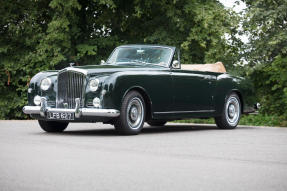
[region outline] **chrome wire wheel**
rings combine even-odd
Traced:
[[[143,103],[140,98],[136,97],[135,97],[128,103],[127,112],[127,116],[126,114],[128,124],[130,128],[135,129],[136,129],[140,128],[144,118],[144,108]]]
[[[230,96],[227,101],[226,104],[225,112],[225,116],[227,121],[230,126],[236,126],[238,123],[240,116],[241,109],[240,107],[240,103],[237,97],[233,96]]]

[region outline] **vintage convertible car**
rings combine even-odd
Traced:
[[[233,76],[227,73],[222,63],[203,65],[181,65],[179,52],[175,47],[155,45],[124,45],[116,48],[106,62],[102,61],[101,65],[71,66],[58,71],[47,71],[36,74],[31,80],[28,91],[28,105],[23,108],[23,112],[38,120],[42,129],[47,132],[61,132],[66,128],[69,122],[100,122],[113,124],[116,130],[122,134],[138,134],[143,127],[144,121],[153,126],[162,126],[168,121],[189,118],[207,118],[214,117],[218,128],[231,129],[236,127],[240,119],[241,114],[253,111],[252,103],[249,99],[249,95],[252,94],[250,83],[242,78]]]

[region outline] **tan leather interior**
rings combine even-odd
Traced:
[[[201,71],[215,72],[222,73],[226,73],[226,70],[222,62],[217,62],[213,64],[181,64],[181,69],[184,70]]]

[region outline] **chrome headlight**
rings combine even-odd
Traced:
[[[91,81],[90,79],[89,86],[90,90],[95,92],[95,90],[96,92],[99,86],[99,80],[97,79],[92,79]]]
[[[49,78],[44,78],[41,82],[40,86],[41,90],[44,90],[45,91],[49,89],[52,83],[51,84],[51,79]]]

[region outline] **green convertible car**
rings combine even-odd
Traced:
[[[144,121],[153,126],[162,126],[168,121],[190,118],[208,118],[213,117],[218,127],[224,129],[234,129],[238,124],[242,113],[254,112],[253,102],[249,98],[252,93],[252,87],[248,81],[242,78],[229,75],[226,71],[222,63],[194,65],[181,65],[179,52],[175,47],[156,45],[124,45],[116,48],[106,62],[102,60],[101,65],[71,66],[58,71],[47,71],[36,74],[31,80],[28,91],[28,105],[23,108],[23,112],[38,120],[42,129],[47,132],[62,132],[70,122],[100,122],[112,124],[119,133],[128,135],[137,134],[143,129]]]

